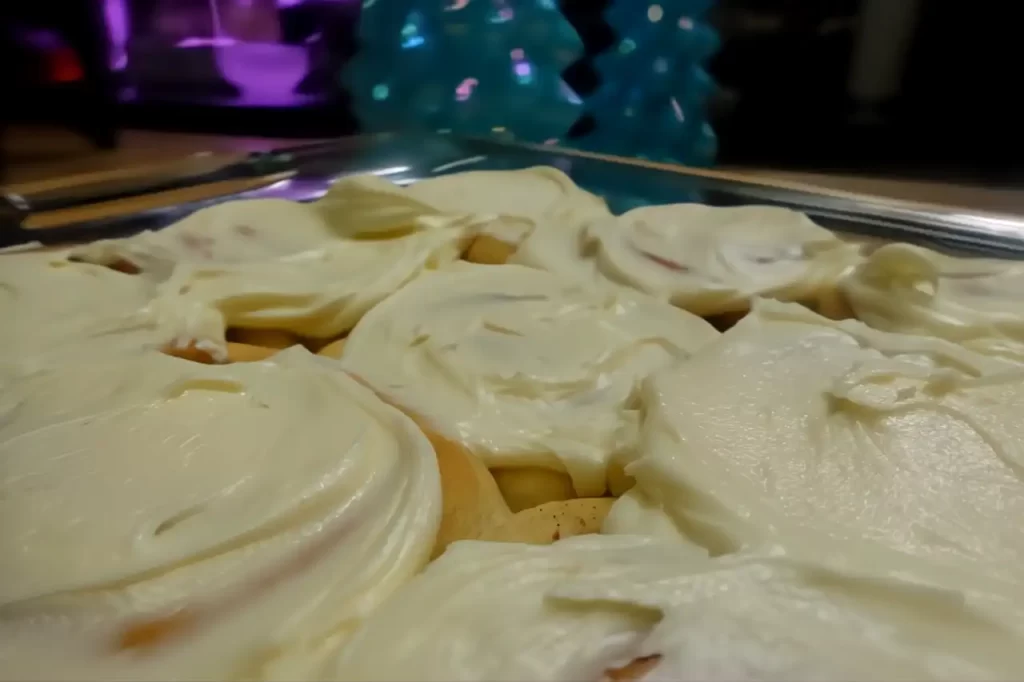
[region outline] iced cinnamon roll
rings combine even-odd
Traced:
[[[154,352],[66,366],[6,385],[0,397],[0,515],[4,520],[0,544],[0,678],[13,680],[100,679],[309,679],[322,657],[428,561],[441,518],[439,472],[430,443],[413,422],[323,359],[293,347],[262,363],[213,366],[196,364]]]
[[[845,281],[842,288],[856,316],[870,325],[883,330],[933,335],[963,344],[980,351],[1024,359],[1024,311],[1020,303],[1024,290],[1024,264],[1016,261],[955,257],[906,244],[892,244],[880,247]]]
[[[611,460],[635,447],[640,408],[638,385],[647,375],[682,359],[719,336],[705,321],[659,301],[625,292],[595,291],[552,274],[520,266],[489,266],[460,263],[446,270],[428,273],[413,281],[371,310],[348,336],[340,363],[387,399],[423,420],[426,425],[477,454],[489,468],[534,467],[567,474],[579,496],[599,496],[606,491]]]
[[[641,432],[640,459],[626,467],[637,485],[610,514],[608,530],[671,535],[673,529],[716,554],[775,543],[793,553],[835,560],[862,570],[894,571],[910,560],[925,565],[933,582],[959,588],[965,576],[981,576],[992,584],[1024,585],[1024,529],[1015,519],[1024,512],[1024,426],[1016,416],[1024,407],[1024,372],[1014,363],[972,352],[937,338],[880,332],[855,321],[833,322],[794,304],[764,301],[717,341],[647,383],[643,400],[647,410]],[[838,549],[824,551],[825,542],[839,541]]]
[[[160,284],[150,308],[165,327],[176,329],[177,336],[209,349],[213,356],[225,354],[226,333],[229,328],[282,330],[306,338],[330,341],[348,332],[363,315],[384,298],[424,272],[455,262],[463,249],[469,234],[458,225],[387,240],[342,241],[267,262],[202,265],[178,265],[168,279]]]
[[[680,204],[636,209],[614,219],[588,222],[575,230],[548,230],[532,232],[509,261],[548,270],[581,282],[643,291],[703,317],[746,312],[755,296],[801,302],[830,316],[844,317],[844,308],[836,290],[837,282],[860,260],[859,248],[843,241],[802,214],[786,209],[761,206],[723,208],[694,204]]]
[[[864,577],[778,556],[750,555],[711,559],[695,547],[634,536],[587,536],[544,547],[468,542],[457,543],[368,618],[327,667],[326,678],[351,681],[528,680],[564,681],[641,680],[715,681],[754,680],[1011,680],[1024,664],[1018,631],[965,604],[957,594],[890,579]]]
[[[78,260],[127,269],[156,284],[150,311],[162,327],[174,329],[176,346],[196,348],[220,361],[227,357],[227,331],[287,333],[296,342],[308,339],[313,347],[344,335],[371,306],[423,271],[458,260],[478,229],[476,217],[447,215],[407,197],[395,185],[369,175],[341,180],[322,201],[312,205],[280,200],[238,200],[204,209],[169,227],[123,239],[102,241],[76,248],[71,255]]]
[[[170,339],[169,333],[143,312],[154,292],[152,283],[96,265],[71,262],[64,251],[0,254],[0,362],[0,374],[31,371],[77,358],[114,357],[127,351],[163,347]]]
[[[348,239],[388,239],[449,225],[452,212],[443,212],[406,194],[402,188],[374,175],[345,177],[335,183],[323,198],[315,202],[302,203],[280,199],[245,199],[233,200],[202,209],[173,224],[155,231],[146,231],[127,238],[95,241],[72,249],[73,257],[90,262],[118,266],[151,275],[157,279],[166,279],[176,265],[184,263],[197,265],[261,263],[306,252]]]
[[[467,259],[476,262],[492,264],[505,262],[517,245],[538,226],[544,229],[570,229],[595,219],[610,218],[611,214],[603,199],[578,187],[566,174],[552,167],[538,166],[525,169],[505,171],[469,171],[420,180],[407,188],[408,194],[444,212],[490,215],[491,219],[484,222],[467,255]]]
[[[199,210],[174,224],[155,231],[145,231],[127,238],[102,240],[79,246],[71,250],[72,256],[83,261],[106,265],[116,265],[163,279],[169,276],[175,265],[182,263],[218,263],[225,264],[260,262],[313,249],[338,238],[338,234],[310,205],[279,199],[248,199],[229,201]]]
[[[432,216],[475,216],[479,229],[467,256],[469,260],[488,263],[503,262],[519,242],[537,226],[572,227],[592,219],[611,217],[604,200],[578,187],[567,175],[552,167],[539,166],[520,170],[459,172],[421,179],[403,188],[377,176],[357,176],[343,179],[334,184],[323,198],[312,205],[331,225],[345,226],[346,233],[375,238],[410,229],[414,220]]]
[[[29,253],[0,255],[0,315],[9,322],[0,329],[0,376],[24,374],[63,363],[88,362],[98,358],[116,357],[126,353],[156,349],[194,361],[209,363],[215,361],[211,354],[190,340],[180,338],[176,330],[154,313],[151,304],[159,289],[153,282],[101,266],[70,260],[65,249]],[[262,360],[276,352],[276,348],[250,343],[228,342],[221,347],[220,361],[238,362]]]

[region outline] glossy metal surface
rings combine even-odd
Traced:
[[[306,201],[319,198],[336,179],[354,174],[374,173],[403,184],[434,176],[468,170],[514,169],[549,164],[569,174],[580,186],[606,197],[613,211],[619,213],[642,205],[681,202],[700,202],[715,205],[772,204],[804,211],[818,222],[837,231],[897,241],[909,241],[951,251],[1024,260],[1024,220],[942,209],[919,209],[880,199],[854,199],[701,176],[679,168],[669,170],[647,167],[625,158],[620,161],[591,158],[573,151],[435,134],[383,134],[354,137],[284,152],[296,170],[294,177],[256,190],[65,227],[42,229],[0,228],[0,247],[35,241],[53,245],[121,236],[165,226],[203,207],[238,198],[275,197]],[[252,164],[261,161],[248,159],[219,173],[252,177]]]

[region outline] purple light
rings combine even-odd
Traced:
[[[533,81],[532,72],[532,68],[530,62],[526,60],[525,51],[521,48],[515,48],[510,51],[510,55],[513,61],[513,72],[517,81],[521,84],[527,84]]]
[[[109,64],[111,69],[117,71],[123,70],[127,64],[127,56],[126,47],[129,30],[127,9],[125,4],[126,0],[105,0],[104,7],[104,13],[110,39],[110,47]]]
[[[471,97],[474,89],[480,82],[474,78],[467,78],[458,85],[455,92],[455,99],[460,102],[469,100]]]
[[[221,13],[227,4],[224,0],[208,0],[208,6],[180,3],[176,0],[142,0],[160,5],[159,14],[183,20],[171,23],[188,24],[198,17],[201,26],[205,12],[212,23],[212,34],[168,35],[160,40],[164,31],[160,24],[133,28],[130,0],[102,0],[105,20],[111,45],[109,65],[114,70],[130,69],[139,79],[146,80],[148,73],[167,73],[170,80],[176,82],[174,73],[180,73],[182,85],[206,77],[195,69],[206,57],[191,56],[179,60],[177,51],[164,52],[157,67],[151,61],[138,70],[128,63],[128,46],[132,38],[146,38],[146,55],[160,54],[161,46],[169,43],[179,50],[208,51],[222,77],[237,87],[242,95],[224,104],[240,106],[295,106],[319,101],[320,95],[295,93],[296,89],[310,70],[313,55],[320,53],[307,47],[322,40],[319,29],[301,44],[280,44],[276,42],[247,42],[234,37],[241,34],[222,24]],[[263,25],[281,20],[280,10],[306,5],[309,0],[277,0],[269,6],[249,0],[230,0],[233,22],[251,17]],[[361,0],[317,0],[309,6],[320,17],[320,5],[346,6],[355,5]],[[331,10],[323,13],[324,21],[342,21]]]
[[[228,36],[211,36],[207,37],[193,36],[182,39],[175,43],[175,47],[183,49],[211,47],[228,47],[240,44],[237,40]]]
[[[237,86],[241,90],[244,103],[256,106],[286,106],[296,102],[294,90],[309,70],[309,56],[305,47],[265,43],[236,43],[232,45],[214,48],[216,62],[225,79]]]

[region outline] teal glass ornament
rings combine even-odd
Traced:
[[[561,73],[583,54],[581,38],[562,15],[555,0],[364,0],[360,23],[358,52],[342,73],[342,81],[352,96],[353,108],[365,131],[412,129],[438,130],[470,135],[496,135],[534,142],[560,142],[582,113],[582,101],[562,80]]]
[[[717,153],[717,141],[707,119],[708,102],[716,87],[705,67],[720,45],[717,34],[704,18],[714,0],[615,0],[604,16],[618,37],[612,47],[594,59],[594,64],[602,83],[586,101],[586,109],[596,122],[592,131],[574,142],[577,146],[606,153],[700,166],[711,165]]]

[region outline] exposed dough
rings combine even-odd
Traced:
[[[843,316],[844,309],[836,292],[836,284],[860,259],[858,247],[847,244],[800,213],[786,209],[763,206],[724,208],[693,204],[679,204],[635,209],[617,218],[585,223],[576,230],[537,230],[526,239],[509,261],[548,270],[594,286],[626,287],[646,292],[702,316],[747,310],[753,297],[762,296],[802,302],[831,316]]]
[[[434,448],[441,478],[443,511],[442,520],[431,557],[439,556],[453,541],[479,538],[493,528],[503,526],[513,515],[505,503],[493,478],[481,461],[462,446],[452,442],[428,428],[419,420],[420,426]]]
[[[477,537],[482,540],[540,545],[549,544],[570,537],[598,533],[606,516],[614,501],[613,498],[583,498],[568,500],[554,501],[520,511],[501,523],[487,529]]]
[[[341,338],[327,344],[318,351],[318,355],[336,359],[341,358],[347,338]]]
[[[879,248],[843,283],[843,289],[856,316],[876,328],[892,331],[933,335],[961,343],[976,350],[1024,360],[1024,264],[1019,261],[953,257],[908,244],[891,244]]]
[[[710,559],[695,547],[634,536],[591,536],[567,539],[546,547],[469,541],[457,543],[371,616],[345,645],[327,670],[326,678],[354,681],[526,680],[563,681],[622,679],[623,666],[650,680],[766,681],[919,680],[1011,680],[1024,664],[1017,632],[964,605],[957,595],[897,581],[861,577],[779,557],[757,555]]]
[[[518,511],[554,501],[572,499],[576,497],[571,478],[566,473],[535,467],[512,467],[496,469],[492,471],[502,495],[513,511]]]
[[[664,367],[717,338],[719,334],[703,320],[653,299],[626,294],[592,292],[551,274],[520,266],[488,266],[464,263],[422,276],[374,308],[348,336],[341,364],[396,405],[423,418],[432,429],[476,453],[488,467],[540,467],[570,474],[579,496],[600,496],[606,491],[609,465],[616,453],[634,448],[639,412],[635,397],[640,381],[651,372]]]
[[[463,446],[455,443],[434,431],[425,420],[414,414],[410,417],[419,425],[434,447],[441,477],[443,512],[433,555],[438,557],[452,542],[469,539],[479,539],[536,544],[548,544],[561,538],[598,532],[612,502],[611,498],[559,500],[521,511],[510,509],[493,475],[478,458]]]
[[[473,263],[494,265],[506,263],[515,252],[515,246],[488,234],[481,234],[474,239],[466,253],[465,259]]]

